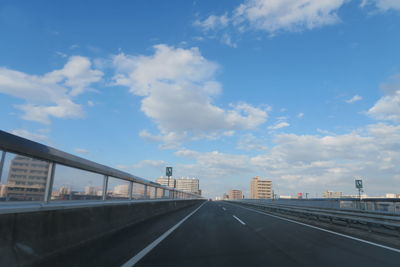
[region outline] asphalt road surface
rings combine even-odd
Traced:
[[[200,266],[210,267],[237,266],[243,267],[254,266],[336,266],[380,266],[378,267],[400,266],[400,250],[391,250],[386,247],[354,239],[339,234],[331,233],[287,220],[268,215],[260,211],[224,202],[211,202],[207,201],[200,206],[190,207],[149,220],[78,248],[69,251],[40,263],[39,266],[141,266],[151,266],[193,267]]]
[[[244,207],[223,202],[208,202],[184,222],[173,232],[134,265],[137,266],[243,266],[369,266],[400,266],[400,252],[392,250],[306,226],[263,214]]]

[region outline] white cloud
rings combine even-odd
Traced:
[[[340,21],[337,15],[337,11],[345,2],[345,0],[248,0],[235,9],[234,14],[234,19],[236,23],[248,22],[253,28],[273,33],[280,30],[295,31],[311,29],[327,25],[334,24]]]
[[[221,84],[215,80],[215,75],[218,68],[217,64],[206,59],[202,56],[197,48],[186,49],[170,47],[166,45],[156,45],[154,55],[148,56],[131,56],[123,54],[119,54],[114,57],[114,64],[116,68],[116,74],[114,78],[115,84],[129,87],[131,93],[138,96],[142,96],[141,109],[145,115],[152,119],[157,125],[162,135],[152,135],[147,132],[141,132],[142,136],[154,140],[168,138],[175,140],[192,136],[198,137],[210,135],[217,132],[221,134],[227,131],[253,129],[267,120],[267,111],[257,108],[245,103],[239,103],[226,110],[213,104],[214,97],[221,93]]]
[[[260,167],[272,177],[276,177],[278,185],[286,188],[289,181],[293,186],[293,190],[312,190],[316,191],[331,190],[345,191],[347,186],[351,186],[355,176],[361,176],[368,180],[370,192],[388,190],[394,183],[395,174],[399,171],[399,167],[396,163],[400,158],[399,144],[400,140],[400,126],[392,126],[384,124],[375,124],[359,130],[365,134],[355,132],[347,134],[334,136],[323,136],[284,134],[277,135],[274,146],[269,153],[257,156],[251,159],[253,165]]]
[[[83,108],[80,105],[73,102],[69,99],[61,99],[63,100],[56,101],[55,105],[48,106],[29,104],[19,105],[15,106],[24,111],[22,118],[26,120],[34,121],[45,124],[49,124],[50,122],[49,116],[57,118],[80,118],[84,116]]]
[[[7,94],[25,100],[26,104],[17,105],[17,107],[25,112],[23,116],[24,119],[35,121],[42,123],[50,123],[50,116],[58,118],[73,118],[82,117],[84,113],[81,106],[73,102],[72,98],[84,92],[91,84],[100,80],[103,74],[101,71],[91,69],[91,64],[90,60],[84,57],[75,56],[70,58],[63,68],[45,74],[41,76],[37,75],[32,75],[2,67],[0,67],[0,93]]]
[[[231,130],[229,131],[227,131],[223,132],[223,135],[226,136],[234,136],[235,135],[235,131]]]
[[[162,134],[154,135],[150,133],[146,130],[142,130],[141,132],[140,130],[139,136],[148,141],[153,142],[159,142],[163,144],[159,148],[166,149],[176,149],[180,148],[181,143],[188,138],[186,133],[182,133],[170,132]]]
[[[370,108],[367,113],[374,118],[380,120],[389,120],[397,122],[400,122],[400,74],[393,76],[389,78],[388,82],[381,84],[381,88],[385,94],[385,95],[378,100],[373,107]]]
[[[201,28],[206,31],[211,30],[227,27],[230,19],[228,18],[227,14],[223,14],[225,15],[218,16],[214,15],[211,15],[206,19],[202,21],[200,20],[196,20],[194,23],[194,25]]]
[[[220,151],[203,152],[187,149],[181,149],[175,152],[175,155],[193,161],[185,164],[176,164],[176,169],[180,174],[194,176],[200,178],[202,188],[208,197],[215,196],[235,187],[247,189],[249,180],[256,175],[272,179],[275,192],[279,194],[294,194],[298,192],[311,192],[320,194],[326,190],[342,191],[347,194],[355,193],[354,182],[354,177],[362,177],[366,186],[366,192],[370,195],[381,195],[400,185],[399,173],[400,169],[400,126],[379,123],[370,125],[342,135],[332,135],[328,134],[318,135],[276,134],[271,148],[267,149],[264,142],[249,134],[248,140],[252,141],[256,140],[257,147],[253,147],[254,151],[259,146],[263,146],[258,155],[254,156],[224,153]]]
[[[61,70],[57,70],[47,74],[47,78],[55,82],[62,83],[65,87],[70,88],[69,95],[76,96],[80,94],[89,89],[90,84],[97,82],[102,78],[103,74],[101,71],[92,69],[91,68],[92,63],[88,58],[79,56],[72,56],[69,60],[65,66]]]
[[[48,141],[48,136],[44,135],[45,134],[34,133],[24,129],[14,129],[16,130],[12,130],[10,133],[27,139],[38,142],[43,142],[47,143]]]
[[[396,0],[363,0],[361,4],[361,7],[363,7],[369,4],[374,5],[375,5],[375,7],[382,11],[395,10],[400,10],[400,1]]]
[[[238,31],[242,32],[248,29],[252,29],[265,31],[271,34],[281,31],[300,31],[313,29],[327,25],[331,25],[340,22],[337,12],[346,2],[346,0],[246,0],[232,11],[230,15],[225,14],[221,16],[212,15],[203,20],[197,20],[194,25],[200,27],[206,31],[217,30],[231,26],[235,27]]]
[[[354,193],[354,177],[362,177],[366,182],[366,192],[371,195],[382,194],[389,191],[392,187],[400,185],[400,179],[396,178],[400,168],[398,164],[400,157],[400,126],[381,124],[370,125],[357,131],[342,135],[332,136],[328,135],[322,136],[310,135],[280,134],[276,136],[273,147],[263,153],[253,157],[222,153],[217,151],[211,152],[201,152],[185,149],[177,151],[176,155],[192,159],[193,163],[179,165],[180,170],[205,179],[209,183],[214,180],[213,187],[219,189],[221,194],[225,189],[224,183],[234,184],[235,181],[244,181],[248,182],[253,175],[259,175],[272,179],[275,191],[279,194],[293,194],[297,192],[322,192],[326,190],[335,190],[347,193]]]
[[[158,169],[162,168],[166,166],[166,162],[163,160],[143,160],[133,165],[133,168],[139,168],[152,167]]]
[[[350,104],[361,100],[363,99],[363,97],[358,95],[354,95],[352,98],[345,100],[345,102]]]
[[[233,41],[231,35],[230,35],[226,33],[222,34],[221,38],[221,42],[224,44],[234,48],[237,48],[237,44]]]
[[[248,151],[252,151],[267,150],[268,148],[267,146],[263,144],[263,141],[259,139],[252,134],[244,134],[239,140],[237,147],[239,149]]]
[[[279,122],[276,124],[268,127],[268,129],[273,130],[275,130],[283,128],[290,126],[290,124],[286,122]]]
[[[297,118],[302,119],[304,117],[304,113],[302,112],[301,112],[297,114]]]
[[[400,122],[400,90],[395,93],[396,94],[383,96],[373,107],[368,110],[368,114],[375,118],[379,120],[390,120],[398,122]]]
[[[342,22],[338,14],[341,7],[350,2],[354,2],[354,0],[245,0],[232,10],[221,15],[211,15],[202,20],[199,19],[194,22],[194,26],[202,29],[208,38],[214,39],[220,36],[219,40],[223,43],[233,47],[237,46],[232,36],[236,33],[241,33],[249,31],[263,31],[273,36],[281,32],[299,32],[336,24]],[[360,7],[362,8],[368,5],[372,5],[378,10],[385,12],[391,10],[400,10],[400,1],[396,0],[361,0]],[[222,30],[223,33],[217,34],[214,33]]]
[[[57,51],[54,53],[58,56],[62,57],[63,58],[67,58],[68,56],[68,55],[62,52],[58,51]]]
[[[180,168],[185,169],[187,173],[191,173],[191,176],[196,176],[198,177],[205,176],[217,178],[218,177],[241,174],[245,174],[251,172],[250,158],[246,155],[237,155],[222,153],[218,151],[206,152],[199,152],[191,150],[186,149],[182,149],[174,153],[178,156],[194,159],[196,164],[190,164],[186,165],[184,164],[180,165]]]

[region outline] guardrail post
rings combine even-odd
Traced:
[[[106,175],[104,175],[103,181],[103,185],[102,200],[106,200],[108,187],[108,176]]]
[[[45,203],[48,203],[51,198],[53,184],[56,165],[54,162],[50,162],[48,171],[47,176],[45,191],[44,200]]]
[[[129,200],[132,200],[133,186],[133,182],[131,181],[130,180],[129,185],[128,192]]]
[[[3,168],[5,159],[6,152],[4,151],[2,151],[2,153],[0,161],[0,183],[1,181]]]
[[[147,199],[148,193],[148,185],[145,184],[144,187],[144,198]]]

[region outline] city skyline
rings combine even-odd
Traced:
[[[11,160],[6,161],[5,167],[0,178],[0,199],[8,201],[22,200],[27,201],[43,201],[44,192],[48,173],[49,162],[19,155],[10,154]],[[314,197],[307,192],[299,192],[288,195],[275,194],[273,189],[271,180],[257,176],[250,179],[249,196],[244,195],[242,190],[236,189],[231,189],[221,197],[216,195],[215,200],[226,199],[285,199],[340,198],[348,199],[349,198],[400,198],[400,194],[392,193],[388,193],[379,196],[365,194],[362,189],[358,195],[352,194],[344,194],[341,192],[326,190],[319,197],[317,193]],[[92,181],[88,180],[86,185],[77,186],[76,183],[73,187],[71,183],[82,177],[71,177],[64,183],[60,186],[53,186],[51,197],[52,200],[101,200],[103,195],[103,185],[93,185]],[[153,180],[159,185],[185,192],[201,195],[200,183],[199,179],[192,177],[182,177],[178,178],[161,176]],[[119,179],[113,177],[109,177],[105,193],[106,199],[125,199],[129,198],[129,182]],[[132,199],[155,198],[163,198],[165,196],[162,190],[155,192],[154,188],[148,189],[146,198],[145,193],[145,189],[142,184],[133,183],[132,190]]]
[[[248,184],[250,178],[257,176],[272,180],[275,194],[292,195],[302,191],[320,197],[325,191],[341,192],[345,195],[355,195],[354,179],[362,178],[366,195],[376,196],[400,193],[400,123],[400,35],[400,6],[394,1],[373,0],[327,1],[312,0],[301,6],[302,1],[225,0],[217,4],[213,1],[176,1],[133,2],[117,1],[114,5],[103,0],[91,5],[81,5],[77,2],[40,1],[35,3],[4,1],[0,4],[0,32],[3,37],[0,46],[0,121],[3,130],[118,169],[152,180],[164,174],[166,166],[174,166],[174,175],[195,177],[200,180],[203,196],[213,198],[233,188],[241,190],[246,196],[250,195]],[[61,187],[72,171],[60,168],[56,174],[55,186]],[[86,184],[90,179],[96,187],[102,183],[101,177],[87,174],[82,181],[73,181],[71,185]]]

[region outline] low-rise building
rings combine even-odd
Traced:
[[[182,191],[191,193],[201,195],[201,191],[199,187],[199,179],[195,178],[181,178],[177,179],[173,178],[168,179],[167,177],[161,177],[157,179],[156,178],[156,183],[158,183],[161,185],[173,188],[175,188]]]
[[[400,194],[388,193],[386,195],[385,193],[385,198],[400,198]]]
[[[323,198],[341,198],[343,194],[342,192],[326,191],[324,192],[323,193]]]
[[[7,194],[7,185],[3,184],[0,184],[0,198],[5,198]]]
[[[243,194],[241,190],[233,189],[234,190],[229,190],[228,194],[229,200],[242,199],[243,199]]]

